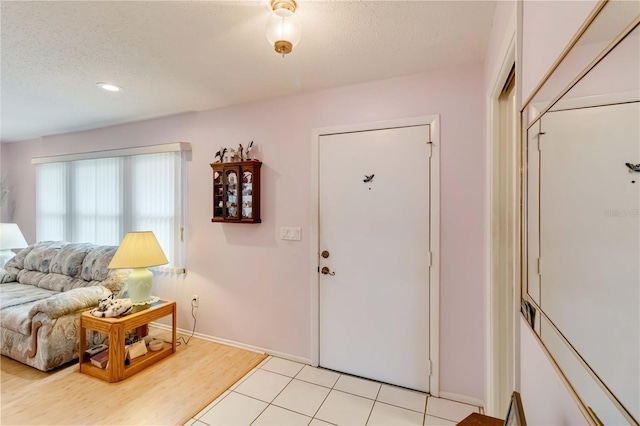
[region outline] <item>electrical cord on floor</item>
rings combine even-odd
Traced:
[[[196,316],[194,312],[195,311],[194,300],[191,301],[192,309],[191,314],[193,318],[194,322],[192,332],[190,336],[186,339],[182,336],[176,338],[176,346],[180,346],[183,342],[186,346],[194,335],[195,333],[196,325],[197,321]]]

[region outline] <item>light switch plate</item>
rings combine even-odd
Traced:
[[[300,241],[301,239],[301,228],[297,227],[281,227],[280,230],[280,236],[281,240],[285,240]]]

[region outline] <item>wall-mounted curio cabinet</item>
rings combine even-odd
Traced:
[[[260,223],[260,171],[262,162],[255,160],[225,163],[214,163],[210,164],[213,170],[213,215],[212,222],[235,223]]]

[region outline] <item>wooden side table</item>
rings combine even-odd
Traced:
[[[504,426],[504,420],[489,416],[477,413],[472,413],[456,425],[461,426]]]
[[[149,308],[140,311],[123,317],[111,318],[101,318],[92,316],[89,311],[83,312],[80,317],[80,344],[79,371],[109,382],[117,382],[125,379],[176,352],[176,301],[162,300],[152,303]],[[149,351],[144,355],[131,360],[130,365],[125,365],[125,333],[130,330],[136,329],[141,337],[147,335],[148,323],[172,314],[172,344],[164,343],[161,350],[153,352]],[[101,369],[93,365],[85,354],[86,346],[86,329],[94,330],[108,335],[109,341],[109,361],[106,369]]]

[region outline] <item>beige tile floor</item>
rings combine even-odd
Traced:
[[[194,417],[186,425],[201,426],[246,426],[271,425],[275,426],[370,425],[423,425],[427,426],[454,425],[472,412],[479,412],[479,407],[430,396],[426,394],[359,378],[275,357],[269,357]]]

